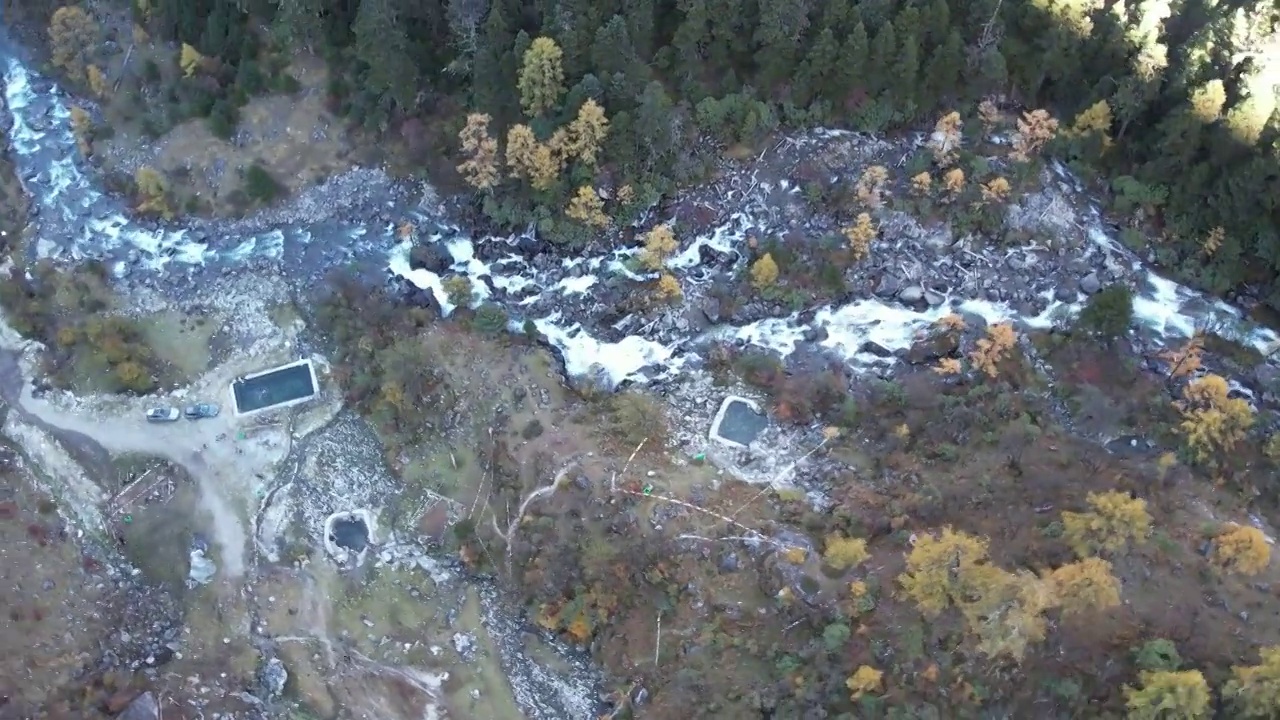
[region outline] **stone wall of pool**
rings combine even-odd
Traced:
[[[277,409],[303,403],[309,400],[320,391],[313,361],[308,357],[289,363],[238,378],[231,383],[231,400],[236,416],[246,415],[269,409]]]

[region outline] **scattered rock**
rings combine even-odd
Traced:
[[[160,708],[154,695],[150,692],[145,692],[136,697],[119,716],[119,720],[160,720]]]
[[[1101,290],[1101,283],[1096,272],[1091,272],[1080,281],[1080,290],[1085,293],[1090,295],[1095,294]]]
[[[925,292],[924,288],[918,285],[911,285],[900,291],[898,295],[898,299],[905,303],[912,304],[917,303],[924,299]]]
[[[958,333],[951,331],[934,333],[919,340],[912,344],[907,353],[907,361],[912,364],[922,364],[934,362],[942,358],[952,356],[959,350],[960,340]]]

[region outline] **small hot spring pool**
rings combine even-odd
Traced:
[[[319,391],[312,360],[306,359],[256,374],[243,377],[232,383],[232,390],[236,413],[243,414],[275,406],[295,403],[310,398]]]

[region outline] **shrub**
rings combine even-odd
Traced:
[[[256,161],[245,170],[243,180],[243,185],[246,195],[257,203],[267,204],[273,201],[283,192],[283,188],[264,166]]]
[[[1133,321],[1133,311],[1132,292],[1126,285],[1114,284],[1091,296],[1075,322],[1077,329],[1107,342],[1126,335],[1129,331]]]
[[[473,328],[485,334],[496,335],[506,330],[509,320],[506,312],[501,306],[494,303],[483,303],[476,311],[472,323]]]
[[[612,396],[607,403],[606,416],[607,420],[606,433],[626,448],[634,448],[644,440],[647,446],[660,448],[666,445],[668,430],[668,424],[665,411],[660,402],[651,396],[643,393],[632,391],[625,391]]]
[[[1146,642],[1139,648],[1134,651],[1135,663],[1140,670],[1156,672],[1177,670],[1181,664],[1181,659],[1173,642],[1163,638],[1157,638]]]

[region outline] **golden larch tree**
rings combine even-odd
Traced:
[[[96,65],[90,64],[87,68],[87,82],[92,93],[99,98],[106,98],[109,93],[109,83],[103,71]]]
[[[205,60],[204,56],[193,46],[187,43],[183,43],[180,50],[179,63],[185,77],[191,78],[202,66]]]
[[[1055,594],[1064,613],[1069,614],[1080,614],[1090,611],[1104,609],[1120,605],[1120,585],[1118,579],[1113,575],[1111,562],[1095,557],[1089,557],[1080,561],[1062,566],[1054,570],[1048,577],[1053,584]]]
[[[993,379],[999,377],[999,364],[1007,358],[1017,343],[1017,336],[1011,323],[995,323],[988,327],[986,337],[978,340],[975,348],[970,354],[970,360],[974,366],[989,377]]]
[[[1196,670],[1179,671],[1141,672],[1140,677],[1140,689],[1125,685],[1124,690],[1129,720],[1198,720],[1209,717],[1212,701],[1208,685],[1200,671]]]
[[[644,237],[644,246],[640,258],[643,265],[650,270],[658,270],[664,265],[666,261],[676,250],[678,246],[670,226],[666,224],[660,224],[648,231]]]
[[[906,571],[897,579],[906,595],[912,598],[925,616],[935,616],[965,597],[971,585],[989,589],[992,578],[989,570],[1000,570],[988,565],[988,541],[946,527],[938,534],[925,534],[918,537],[907,557]]]
[[[856,700],[869,693],[879,693],[883,686],[883,672],[868,665],[861,665],[846,681],[846,686],[850,691],[852,700]]]
[[[884,166],[874,165],[865,169],[861,175],[855,187],[855,193],[859,201],[868,208],[876,208],[880,206],[883,200],[884,186],[888,179],[888,171]]]
[[[992,567],[982,569],[982,583],[968,588],[959,604],[971,630],[977,637],[979,651],[991,657],[1003,656],[1021,660],[1031,644],[1041,642],[1045,637],[1047,626],[1044,612],[1058,603],[1052,584],[1028,572],[1012,573]]]
[[[569,125],[564,143],[564,153],[576,158],[584,164],[592,167],[596,165],[599,153],[608,134],[609,122],[602,107],[593,99],[588,98],[580,108],[575,118]]]
[[[770,253],[766,253],[752,264],[750,271],[752,285],[758,289],[762,289],[773,285],[779,277],[779,268],[775,261]]]
[[[1226,570],[1247,575],[1255,575],[1266,569],[1270,560],[1270,546],[1263,531],[1251,526],[1234,525],[1216,537],[1213,544],[1212,560],[1217,565]]]
[[[667,272],[663,272],[656,281],[655,290],[655,295],[661,300],[668,302],[675,302],[679,300],[683,297],[683,291],[677,279],[671,274]]]
[[[910,182],[912,194],[917,197],[927,197],[932,189],[932,176],[926,171],[922,171],[911,178]]]
[[[1005,202],[1009,197],[1011,189],[1009,181],[1002,177],[996,177],[981,185],[981,190],[982,202],[985,204],[997,204]]]
[[[510,127],[507,135],[506,156],[507,164],[513,177],[526,179],[534,189],[541,191],[549,190],[559,177],[561,166],[548,144],[538,142],[531,128],[521,123]]]
[[[1202,357],[1205,338],[1203,331],[1197,330],[1185,344],[1176,349],[1162,352],[1161,357],[1171,363],[1169,374],[1171,379],[1190,375],[1202,367]]]
[[[1220,226],[1214,226],[1206,235],[1202,241],[1201,246],[1203,251],[1207,257],[1213,257],[1220,248],[1226,239],[1226,232],[1224,228]]]
[[[71,5],[57,8],[52,14],[48,30],[52,65],[65,71],[69,78],[76,82],[84,81],[89,56],[99,41],[99,27],[96,21],[79,6]]]
[[[498,143],[489,133],[490,116],[482,113],[472,113],[467,116],[465,125],[459,133],[461,149],[466,158],[457,168],[468,184],[479,190],[489,190],[498,184],[499,174]]]
[[[565,213],[569,218],[592,227],[601,228],[607,227],[610,221],[609,217],[604,211],[604,202],[595,189],[588,185],[584,185],[579,187],[575,194],[570,200]]]
[[[959,168],[952,168],[943,174],[942,183],[944,194],[944,201],[949,202],[953,201],[959,197],[963,192],[965,188],[966,180],[964,172]]]
[[[843,233],[849,244],[849,248],[853,259],[856,263],[868,257],[872,241],[877,237],[878,231],[868,213],[860,213],[853,224],[844,228]]]
[[[71,128],[79,150],[86,157],[92,153],[92,147],[90,137],[92,122],[89,113],[79,106],[73,106],[70,110],[70,116]]]
[[[1247,434],[1255,421],[1253,409],[1245,399],[1229,397],[1229,385],[1225,379],[1214,373],[1188,382],[1183,392],[1183,399],[1176,404],[1182,416],[1182,420],[1178,426],[1193,456],[1200,462],[1210,462],[1219,456],[1228,454]]]
[[[159,172],[149,166],[142,166],[137,169],[134,178],[138,196],[137,210],[142,213],[156,214],[169,220],[174,215],[168,201],[168,189],[164,179]]]
[[[1252,666],[1232,666],[1232,677],[1222,688],[1222,697],[1241,718],[1272,719],[1280,716],[1280,646],[1271,646],[1260,649],[1260,664]]]
[[[559,102],[564,90],[563,52],[553,39],[546,37],[537,37],[524,54],[517,84],[522,108],[529,117],[537,117],[554,108]]]
[[[1115,552],[1123,550],[1130,541],[1143,541],[1150,531],[1152,519],[1146,508],[1145,499],[1131,497],[1128,493],[1113,491],[1099,493],[1089,492],[1086,499],[1092,511],[1084,513],[1062,512],[1063,539],[1082,559],[1100,551]]]
[[[1071,137],[1081,137],[1096,133],[1101,140],[1103,149],[1107,148],[1113,143],[1109,133],[1113,122],[1112,110],[1106,100],[1099,100],[1098,102],[1082,111],[1074,120],[1071,127],[1066,134]]]
[[[830,566],[838,570],[845,570],[861,563],[869,557],[866,539],[849,537],[837,534],[831,534],[826,539],[826,545],[823,555],[823,561]]]
[[[1029,162],[1043,150],[1044,146],[1056,137],[1059,122],[1051,116],[1046,110],[1040,109],[1024,113],[1017,123],[1017,131],[1013,139],[1013,148],[1010,154],[1011,159],[1017,162],[1024,163]]]
[[[998,106],[990,100],[982,100],[977,107],[977,112],[985,132],[988,134],[996,128],[1000,121],[1000,112]]]
[[[939,118],[927,144],[934,157],[936,163],[941,167],[947,167],[955,162],[962,139],[962,133],[963,123],[958,112],[952,111]]]

